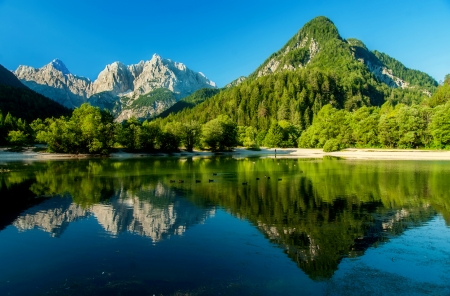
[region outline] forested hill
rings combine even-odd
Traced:
[[[18,78],[11,72],[5,68],[1,65],[0,66],[0,84],[12,86],[18,88],[28,88],[23,84],[22,84]]]
[[[369,51],[362,41],[351,38],[347,40],[342,38],[332,21],[325,17],[317,17],[309,22],[277,52],[271,55],[250,77],[254,78],[288,69],[292,70],[302,68],[318,68],[323,71],[333,71],[343,79],[344,84],[352,83],[351,79],[345,79],[347,75],[353,73],[367,80],[369,73],[374,75],[378,81],[393,87],[410,88],[418,88],[433,92],[437,86],[437,82],[430,76],[425,73],[407,68],[397,60],[383,53],[376,51]]]
[[[166,117],[172,113],[176,113],[185,109],[191,109],[196,106],[203,102],[207,99],[211,97],[220,92],[220,89],[208,88],[203,88],[196,91],[192,94],[184,98],[177,102],[172,106],[168,109],[159,114],[158,117],[162,118]]]
[[[39,118],[43,119],[49,117],[58,117],[62,115],[69,115],[71,111],[59,104],[29,89],[18,80],[15,75],[0,65],[0,113],[6,116],[9,112],[13,116],[30,122],[35,119]]]
[[[251,126],[259,132],[268,131],[272,122],[286,121],[300,131],[307,128],[323,106],[330,104],[336,108],[353,111],[365,106],[380,106],[388,100],[393,105],[400,103],[408,105],[421,102],[429,97],[430,93],[435,91],[437,84],[431,77],[421,72],[407,69],[402,64],[386,55],[369,51],[361,41],[354,39],[345,40],[340,36],[336,27],[327,17],[317,17],[308,23],[281,49],[269,57],[258,69],[239,85],[224,90],[192,109],[173,114],[166,118],[164,122],[179,122],[195,120],[204,123],[222,114],[227,115],[240,126]],[[390,64],[394,69],[387,68]]]
[[[71,110],[29,89],[18,88],[7,85],[0,84],[0,112],[5,115],[9,113],[13,116],[30,122],[35,119],[39,118],[43,119],[51,117],[58,117],[63,115],[66,116],[71,114]]]

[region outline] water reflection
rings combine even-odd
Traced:
[[[199,208],[183,198],[177,197],[175,192],[159,184],[152,192],[144,191],[140,192],[140,197],[123,191],[110,197],[107,202],[94,204],[87,206],[74,203],[70,197],[58,197],[46,200],[40,204],[24,211],[12,224],[21,231],[37,228],[50,233],[54,237],[60,237],[70,223],[93,216],[108,234],[115,236],[124,232],[128,232],[151,238],[155,243],[171,235],[182,235],[189,226],[205,222],[206,218],[213,216],[215,212],[215,208]]]
[[[440,213],[449,223],[450,197],[447,182],[450,176],[450,170],[446,162],[360,162],[331,159],[317,160],[232,159],[220,158],[182,160],[174,159],[65,161],[61,162],[35,163],[26,167],[18,163],[10,164],[11,173],[0,175],[1,183],[0,191],[3,200],[10,199],[19,188],[24,194],[22,208],[13,211],[14,218],[12,224],[21,231],[38,228],[50,233],[56,237],[61,236],[71,222],[93,216],[108,234],[115,236],[128,232],[151,238],[154,243],[168,236],[182,234],[191,226],[203,222],[214,214],[217,206],[240,218],[250,221],[272,242],[282,247],[284,251],[310,278],[318,280],[332,277],[343,258],[362,256],[368,248],[388,241],[393,237],[400,235],[408,228],[419,227]],[[186,181],[183,183],[170,183],[172,179]]]

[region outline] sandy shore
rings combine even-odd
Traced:
[[[450,151],[437,150],[391,149],[359,149],[351,148],[336,152],[326,153],[321,149],[286,148],[282,149],[276,148],[276,158],[322,158],[325,156],[339,157],[345,159],[357,159],[390,160],[450,160]],[[238,147],[233,154],[238,156],[240,155],[245,156],[260,155],[270,157],[275,157],[275,149],[263,149],[260,151],[249,151]]]
[[[285,158],[322,158],[325,156],[339,157],[345,159],[390,160],[450,160],[450,151],[434,150],[421,150],[381,149],[347,149],[336,152],[326,153],[321,149],[281,148],[273,149],[267,149],[263,148],[259,151],[248,150],[244,148],[237,148],[232,152],[214,153],[206,151],[180,152],[168,154],[164,153],[139,153],[115,152],[108,156],[77,155],[71,154],[49,153],[35,152],[30,148],[22,152],[9,152],[4,148],[0,148],[0,161],[44,160],[72,159],[93,158],[105,157],[122,159],[129,158],[154,157],[164,157],[168,156],[175,157],[207,157],[215,155],[229,155],[238,158],[254,157]]]

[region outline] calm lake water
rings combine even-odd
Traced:
[[[450,295],[450,161],[358,161],[331,159],[321,160],[217,157],[209,158],[174,158],[112,159],[0,163],[0,295],[321,295]]]

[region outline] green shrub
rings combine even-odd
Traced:
[[[327,140],[323,148],[323,151],[326,152],[332,152],[341,150],[341,148],[340,141],[336,139],[331,139]]]

